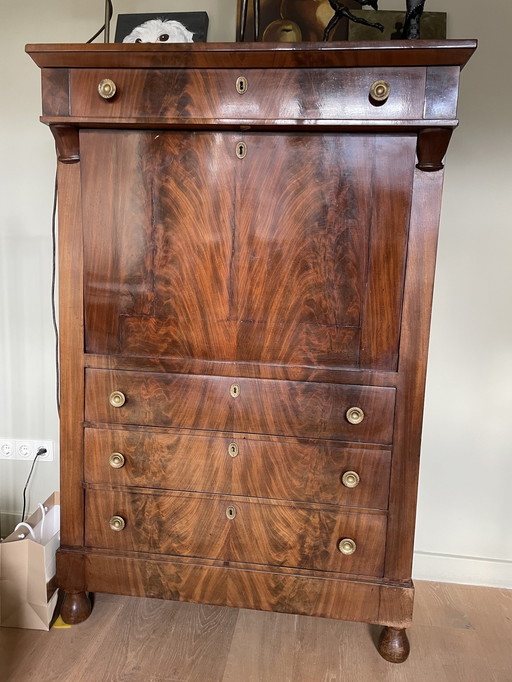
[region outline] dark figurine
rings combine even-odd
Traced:
[[[334,15],[329,22],[324,31],[323,37],[323,41],[327,41],[330,33],[344,16],[345,17],[354,22],[374,27],[381,31],[384,31],[384,27],[379,23],[373,23],[356,16],[342,3],[337,0],[329,0],[329,3],[334,11]],[[378,10],[378,0],[355,0],[362,6],[371,6],[374,10]]]
[[[407,0],[406,4],[407,8],[403,31],[402,34],[402,38],[410,40],[420,39],[420,22],[426,0]]]

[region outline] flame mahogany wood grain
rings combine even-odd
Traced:
[[[386,518],[383,514],[349,513],[335,509],[287,502],[191,493],[154,491],[127,492],[104,489],[88,489],[86,493],[86,545],[90,547],[208,558],[226,561],[240,561],[256,564],[305,568],[379,577],[383,572]],[[358,546],[353,554],[347,556],[338,551],[337,544],[343,538],[352,538]],[[109,521],[113,515],[122,516],[127,526],[121,531],[110,530]],[[236,518],[228,519],[226,509],[232,506],[236,509]]]
[[[253,437],[242,433],[211,435],[170,434],[164,431],[86,428],[85,433],[85,480],[90,483],[210,492],[247,496],[334,504],[350,507],[387,509],[389,484],[390,451],[383,449],[345,445],[335,442],[312,441],[293,439]],[[347,489],[340,480],[346,471],[355,471],[360,477],[359,486]],[[120,452],[127,460],[121,469],[114,469],[108,464],[111,452]],[[233,443],[238,447],[238,456],[231,457],[228,450]]]
[[[414,590],[409,586],[397,587],[380,583],[348,578],[340,580],[334,574],[324,572],[321,580],[312,580],[305,571],[264,567],[251,568],[225,565],[221,562],[171,557],[165,560],[151,555],[129,556],[125,554],[114,555],[96,550],[83,555],[87,588],[92,592],[96,591],[230,606],[318,616],[405,627],[409,626]],[[65,551],[60,558],[63,571],[67,562],[74,560],[75,552]]]
[[[86,421],[93,422],[127,424],[139,424],[177,428],[187,428],[320,438],[342,439],[359,442],[391,443],[395,393],[394,388],[385,388],[249,379],[141,372],[111,372],[103,370],[86,370]],[[346,410],[357,405],[364,411],[365,417],[361,423],[353,425],[347,421]],[[121,408],[111,407],[108,396],[114,391],[121,391],[127,400]],[[230,395],[230,387],[237,383],[239,395],[235,399]]]
[[[86,346],[89,352],[143,356],[249,361],[288,365],[298,364],[396,369],[412,174],[416,142],[414,135],[378,139],[374,136],[202,133],[109,133],[86,131],[80,136],[84,179],[84,202],[92,208],[85,214]],[[102,169],[110,165],[114,184],[128,187],[126,194],[102,195]],[[205,160],[214,157],[223,174],[211,174]],[[247,145],[247,158],[236,159],[235,148],[240,141]]]
[[[71,117],[106,118],[210,119],[276,119],[280,120],[321,119],[419,119],[423,116],[426,70],[420,67],[399,69],[383,67],[374,70],[358,68],[349,70],[331,69],[241,69],[200,69],[190,70],[178,69],[124,70],[120,69],[98,70],[81,69],[72,71],[70,87]],[[388,100],[380,106],[372,105],[369,94],[372,83],[381,79],[388,80],[392,92]],[[115,97],[105,100],[98,93],[98,84],[106,76],[117,86]],[[242,74],[247,80],[247,92],[241,96],[237,91],[236,82]],[[283,93],[292,90],[294,97],[283,97]]]

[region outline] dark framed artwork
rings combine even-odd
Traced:
[[[118,17],[114,42],[121,43],[126,36],[130,34],[133,29],[147,21],[157,19],[178,21],[194,34],[193,39],[194,42],[206,42],[209,20],[207,12],[171,12],[169,13],[152,13],[120,14]]]
[[[392,40],[401,38],[405,16],[405,11],[371,10],[352,10],[353,14],[373,22],[381,23],[384,27],[384,33],[373,28],[357,23],[349,22],[348,33],[348,40],[355,41]],[[447,31],[447,12],[423,12],[420,25],[420,39],[445,39]]]

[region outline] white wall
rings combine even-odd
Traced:
[[[479,49],[463,72],[459,114],[462,126],[454,133],[448,154],[428,376],[414,574],[419,578],[512,586],[512,535],[509,530],[511,514],[509,488],[512,477],[511,427],[512,401],[512,321],[510,295],[512,288],[511,172],[512,140],[509,125],[512,97],[509,85],[509,27],[512,22],[512,3],[500,0],[484,5],[478,0],[427,0],[427,9],[448,12],[448,38],[479,38]],[[50,287],[51,265],[50,220],[55,162],[51,134],[37,119],[40,112],[39,70],[23,52],[25,42],[83,42],[96,31],[103,19],[103,0],[70,3],[63,0],[14,2],[1,0],[0,55],[1,62],[0,199],[0,436],[54,439],[58,437],[54,392],[53,341],[50,313]],[[226,41],[234,39],[236,0],[182,0],[172,3],[172,11],[206,10],[210,17],[209,40]],[[0,511],[17,512],[21,509],[21,490],[28,471],[27,463],[0,461]],[[58,466],[40,462],[36,469],[31,495],[32,505],[58,487]],[[114,5],[124,13],[169,11],[169,2],[125,0]],[[380,0],[381,9],[401,9],[402,0]]]

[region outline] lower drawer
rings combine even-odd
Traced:
[[[386,521],[385,514],[349,513],[290,503],[252,501],[247,499],[182,493],[112,491],[89,489],[86,494],[86,545],[90,547],[183,556],[328,571],[378,577],[383,574]],[[338,548],[341,540],[347,540],[343,547],[353,553],[342,553]]]
[[[390,465],[390,451],[378,447],[336,444],[331,442],[264,437],[250,437],[245,434],[217,435],[203,435],[177,434],[146,429],[129,429],[85,428],[85,479],[88,483],[191,491],[212,492],[224,494],[333,504],[342,506],[387,509]]]

